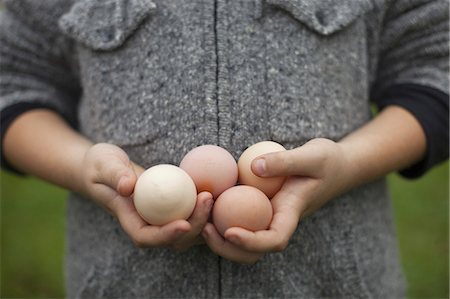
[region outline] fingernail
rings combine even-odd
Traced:
[[[254,163],[254,170],[255,170],[257,175],[263,175],[266,171],[266,163],[265,159],[257,159]]]

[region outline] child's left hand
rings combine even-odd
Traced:
[[[242,263],[255,263],[264,253],[281,251],[285,249],[301,218],[310,214],[323,205],[329,200],[349,188],[348,170],[350,166],[343,149],[339,143],[326,139],[313,139],[301,147],[291,150],[264,155],[254,160],[252,164],[253,173],[263,177],[280,176],[289,176],[280,190],[271,200],[274,213],[270,228],[263,231],[253,232],[237,227],[229,228],[225,233],[225,239],[218,233],[213,224],[209,223],[205,227],[202,234],[209,247],[217,254],[227,259]]]
[[[289,176],[282,188],[271,200],[274,214],[270,228],[264,231],[252,232],[236,227],[228,229],[225,233],[225,239],[219,235],[212,224],[205,226],[202,234],[210,248],[219,255],[231,260],[244,263],[255,263],[264,253],[284,250],[287,245],[301,218],[313,212],[332,198],[354,187],[383,176],[393,171],[407,168],[424,158],[427,146],[425,133],[419,122],[410,112],[399,106],[388,106],[362,127],[346,136],[337,143],[327,139],[314,139],[302,146],[292,150],[263,155],[252,162],[252,171],[259,176]]]

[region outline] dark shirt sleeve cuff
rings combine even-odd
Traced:
[[[0,126],[1,138],[0,140],[2,149],[1,154],[1,168],[15,173],[17,174],[24,175],[24,174],[13,167],[6,159],[4,155],[3,145],[5,136],[7,131],[15,119],[22,114],[30,110],[37,109],[49,109],[55,111],[57,110],[50,105],[48,105],[41,103],[29,103],[21,102],[23,103],[18,103],[7,107],[3,110],[1,112]]]
[[[400,106],[412,113],[416,118],[422,127],[425,133],[427,146],[426,153],[423,159],[415,164],[399,172],[404,178],[417,178],[421,176],[434,166],[448,159],[449,155],[449,95],[437,89],[428,86],[424,86],[416,84],[399,84],[391,86],[378,97],[373,99],[380,110],[387,106],[392,105]]]

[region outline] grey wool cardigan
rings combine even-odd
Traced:
[[[146,168],[161,163],[178,164],[186,152],[200,144],[216,144],[228,149],[236,159],[246,147],[261,140],[274,140],[289,148],[296,147],[317,136],[338,140],[371,119],[369,94],[377,95],[396,83],[417,83],[448,92],[448,1],[391,0],[194,0],[190,1],[172,0],[12,0],[6,1],[6,9],[1,15],[1,109],[23,102],[45,104],[62,114],[79,131],[95,142],[110,142],[122,147],[134,161]],[[68,298],[135,298],[286,297],[303,298],[334,297],[396,298],[404,296],[405,285],[400,266],[388,192],[383,178],[351,191],[333,200],[309,217],[301,221],[288,246],[283,252],[266,255],[254,265],[242,265],[219,258],[205,246],[198,246],[184,253],[177,253],[167,249],[140,249],[135,247],[115,219],[88,199],[72,194],[67,203],[67,228],[66,277]]]

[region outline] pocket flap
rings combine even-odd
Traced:
[[[64,33],[82,44],[95,50],[111,50],[118,47],[124,43],[124,42],[139,25],[156,7],[152,0],[81,0],[73,5],[69,11],[60,18],[58,23],[59,27]]]
[[[265,3],[279,7],[288,11],[298,20],[305,24],[308,28],[317,32],[323,35],[329,35],[345,27],[354,21],[358,17],[373,8],[372,0],[324,0],[320,1],[310,0],[265,0]]]

